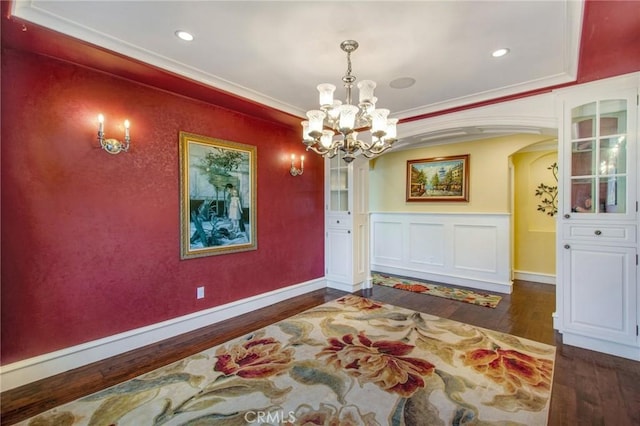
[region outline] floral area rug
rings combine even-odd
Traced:
[[[376,273],[372,273],[372,282],[375,284],[413,292],[446,298],[492,308],[496,307],[502,298],[501,296],[494,295],[456,288],[439,285],[403,278]]]
[[[57,408],[25,421],[21,425],[245,425],[545,425],[547,421],[555,355],[555,347],[355,296],[348,295],[131,380]]]

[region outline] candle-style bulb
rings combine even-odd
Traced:
[[[99,128],[99,132],[103,132],[104,126],[104,116],[101,114],[98,115]]]

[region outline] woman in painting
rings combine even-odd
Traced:
[[[238,191],[234,188],[230,190],[230,195],[228,211],[228,217],[232,222],[234,230],[239,230],[239,222],[242,216],[242,209]]]

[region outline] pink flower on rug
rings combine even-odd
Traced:
[[[392,287],[398,289],[399,289],[407,291],[416,292],[420,293],[429,291],[429,288],[418,284],[396,284]]]
[[[228,350],[223,346],[216,350],[217,361],[214,367],[214,371],[219,371],[227,375],[236,375],[245,378],[263,378],[279,374],[289,368],[294,354],[294,349],[290,348],[283,350],[280,342],[270,337],[264,338],[254,334],[251,338],[239,344],[231,346]]]
[[[337,299],[337,302],[348,306],[352,306],[357,308],[361,310],[371,310],[378,309],[382,307],[382,305],[373,301],[369,299],[351,295],[348,295],[341,298]]]
[[[405,356],[413,350],[414,346],[397,341],[390,341],[382,340],[375,342],[370,339],[361,331],[357,337],[350,334],[343,336],[342,339],[332,338],[328,340],[329,346],[324,348],[316,357],[327,357],[326,361],[329,365],[346,370],[349,374],[357,378],[360,383],[374,383],[383,390],[396,393],[404,397],[410,397],[418,388],[426,386],[422,377],[431,374],[434,370],[435,366],[424,360]]]
[[[482,373],[495,382],[502,385],[508,392],[513,393],[525,386],[534,389],[542,389],[546,391],[550,389],[553,364],[552,360],[537,358],[512,350],[502,350],[476,349],[461,356],[465,365],[471,366],[477,371]]]

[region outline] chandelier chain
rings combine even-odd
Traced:
[[[351,52],[349,50],[347,53],[347,72],[345,76],[344,78],[343,76],[343,81],[347,82],[348,78],[349,77],[353,77],[352,74],[352,73]]]

